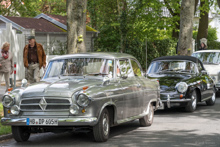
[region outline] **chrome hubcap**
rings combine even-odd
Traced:
[[[148,118],[150,122],[152,120],[153,116],[152,109],[150,107],[149,112],[149,118]]]
[[[105,113],[103,120],[103,131],[105,136],[109,135],[108,134],[109,130],[108,118],[106,114]]]
[[[213,93],[212,100],[214,102],[216,97],[215,94],[216,93]]]
[[[192,105],[192,107],[195,108],[196,106],[196,100],[195,96],[192,96],[192,102],[193,100]]]

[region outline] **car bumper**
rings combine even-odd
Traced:
[[[164,104],[169,108],[173,107],[172,106],[172,104],[183,103],[187,103],[191,101],[191,99],[190,98],[184,99],[169,99],[169,98],[166,100],[161,100],[163,104]]]
[[[58,126],[93,126],[97,124],[98,120],[96,117],[91,117],[87,118],[66,118],[58,119]],[[2,126],[3,125],[20,126],[29,126],[31,125],[27,125],[27,118],[18,118],[14,119],[10,118],[5,118],[5,117],[1,119]],[[34,126],[36,126],[35,124]]]

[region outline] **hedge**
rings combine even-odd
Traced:
[[[211,49],[220,50],[220,42],[216,41],[208,41],[207,43],[208,49]]]

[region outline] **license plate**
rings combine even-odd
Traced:
[[[58,119],[50,118],[27,118],[26,123],[26,125],[39,125],[37,126],[41,125],[52,126],[57,126],[58,124]]]
[[[164,104],[162,102],[159,108],[158,106],[158,110],[163,110],[164,108]]]

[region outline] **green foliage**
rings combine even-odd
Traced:
[[[1,125],[1,122],[0,125],[0,135],[8,134],[11,133],[11,127],[9,126],[5,126]],[[3,115],[3,106],[1,102],[0,105],[0,120]]]
[[[45,13],[61,15],[66,15],[66,0],[21,0],[9,0],[11,1],[11,5],[7,8],[4,6],[0,5],[0,14],[6,16],[15,16],[30,17],[34,17],[39,14],[41,13]]]
[[[209,41],[209,39],[207,43],[208,49],[213,49],[220,50],[220,42],[216,41]]]
[[[208,33],[207,40],[210,41],[214,41],[218,39],[217,34],[217,29],[216,28],[212,28],[210,25],[208,28]],[[193,33],[193,38],[196,39],[198,32],[199,31],[194,30]]]
[[[212,41],[214,41],[218,39],[217,34],[217,29],[215,28],[213,28],[210,26],[209,25],[208,32],[207,40]]]

